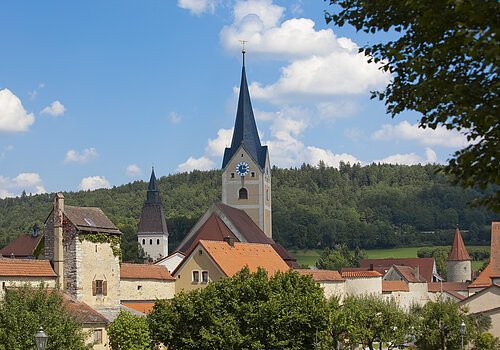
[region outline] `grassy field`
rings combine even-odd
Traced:
[[[372,259],[391,258],[417,258],[417,252],[421,247],[405,247],[403,248],[382,249],[366,250],[368,258]],[[306,265],[310,266],[314,265],[321,254],[322,250],[292,250],[291,252],[296,258],[298,263],[302,265]],[[484,261],[472,261],[472,269],[477,270],[483,265]]]

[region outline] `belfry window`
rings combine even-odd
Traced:
[[[242,188],[239,190],[239,194],[238,199],[248,199],[248,192],[246,188]]]

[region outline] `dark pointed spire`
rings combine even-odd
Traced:
[[[154,171],[154,167],[152,167],[152,170],[147,193],[147,198],[146,203],[160,203],[161,205],[161,201],[157,184],[157,180]]]
[[[241,80],[237,112],[231,145],[230,148],[226,148],[223,161],[222,168],[224,168],[230,160],[241,144],[243,144],[252,157],[258,162],[261,167],[264,167],[267,148],[262,146],[260,140],[254,116],[246,77],[245,64],[245,51],[244,47],[242,51],[243,59],[242,73]]]

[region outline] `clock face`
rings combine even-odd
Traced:
[[[243,162],[238,163],[236,167],[236,173],[240,176],[244,176],[248,174],[250,167],[249,169],[249,165],[247,162],[241,161]]]

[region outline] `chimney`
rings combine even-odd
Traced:
[[[372,264],[370,264],[369,270],[372,271],[374,270],[374,265]]]
[[[417,281],[420,281],[419,267],[418,264],[415,268],[415,276]]]
[[[232,237],[227,236],[225,237],[224,238],[224,242],[228,243],[231,247],[234,247],[234,238]]]
[[[64,290],[64,261],[63,238],[63,227],[64,205],[64,197],[62,193],[57,193],[54,198],[54,262],[54,269],[57,276],[57,282],[62,290]]]

